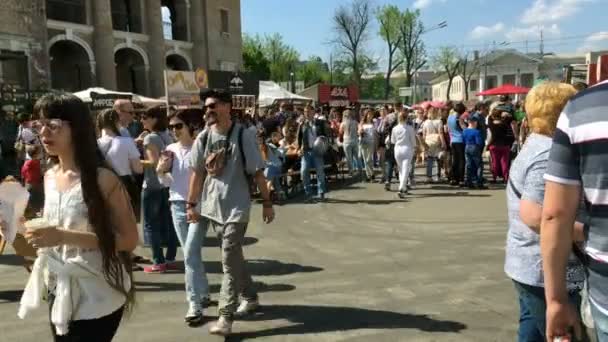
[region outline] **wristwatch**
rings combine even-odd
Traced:
[[[186,209],[191,209],[196,207],[198,203],[196,202],[186,202]]]

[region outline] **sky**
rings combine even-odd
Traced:
[[[423,24],[430,27],[447,20],[448,28],[425,33],[424,40],[429,54],[436,53],[440,46],[453,46],[462,51],[487,51],[495,46],[499,48],[514,48],[524,52],[540,52],[540,30],[544,31],[544,52],[575,53],[608,48],[608,26],[604,18],[608,12],[608,0],[402,0],[371,0],[374,8],[387,4],[394,4],[402,8],[421,9]],[[348,4],[351,0],[241,0],[242,30],[248,34],[267,34],[280,33],[286,43],[296,48],[303,60],[313,55],[320,56],[326,61],[337,51],[330,43],[333,32],[332,17],[336,8],[343,4]],[[387,49],[378,35],[378,25],[374,19],[366,50],[383,65]]]

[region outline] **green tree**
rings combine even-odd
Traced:
[[[329,76],[329,72],[327,64],[325,64],[321,58],[317,56],[311,56],[307,62],[301,63],[296,72],[296,76],[298,80],[305,82],[305,88],[321,82],[328,82],[330,77]]]
[[[351,70],[352,80],[357,87],[360,88],[361,82],[361,77],[366,71],[364,64],[365,54],[365,45],[369,37],[369,31],[372,17],[371,6],[369,0],[354,0],[348,5],[342,5],[336,9],[333,18],[334,32],[335,34],[334,43],[342,54],[342,60],[348,64],[348,68]]]
[[[296,71],[296,67],[299,57],[298,52],[292,47],[288,45],[283,41],[283,37],[278,33],[274,33],[273,35],[268,35],[264,37],[263,48],[264,46],[264,53],[270,64],[270,79],[276,82],[288,81],[290,78],[290,73]]]
[[[379,34],[383,40],[387,43],[388,51],[388,63],[385,80],[385,86],[384,99],[388,99],[391,89],[391,74],[403,64],[403,60],[397,53],[402,41],[403,37],[401,34],[400,27],[402,19],[402,14],[398,7],[394,5],[385,5],[377,10],[376,16],[379,23]]]
[[[361,99],[371,99],[375,100],[386,99],[385,92],[385,78],[382,73],[378,73],[372,78],[366,79],[362,79],[361,88]]]
[[[401,34],[400,51],[404,60],[404,64],[406,84],[407,87],[411,86],[413,75],[426,64],[426,51],[424,43],[421,38],[425,31],[425,29],[420,17],[420,10],[411,11],[408,9],[401,15],[400,34]]]
[[[254,73],[259,80],[266,80],[270,79],[270,62],[266,57],[264,53],[264,47],[262,38],[258,35],[252,36],[245,34],[243,36],[243,62],[245,71]]]
[[[450,94],[453,80],[458,74],[460,70],[461,60],[457,50],[452,47],[447,47],[445,46],[440,48],[438,53],[433,57],[433,63],[436,69],[444,71],[448,79],[447,96],[447,100],[450,101]]]

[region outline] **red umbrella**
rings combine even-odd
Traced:
[[[486,90],[477,94],[477,96],[483,96],[502,95],[523,94],[527,94],[530,90],[530,88],[523,87],[517,86],[510,84],[504,84],[504,85],[494,88]]]

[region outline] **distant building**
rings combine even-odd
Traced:
[[[437,73],[432,70],[419,70],[414,76],[411,82],[411,87],[415,89],[417,102],[423,101],[425,99],[431,99],[432,95],[432,86],[431,81],[436,77]],[[396,71],[391,74],[391,86],[395,89],[404,86],[406,77],[404,71]],[[361,76],[364,79],[371,79],[379,75],[385,77],[385,73],[379,73],[375,74],[369,74]]]
[[[201,67],[209,70],[236,71],[242,66],[242,50],[240,0],[2,0],[0,12],[0,83],[23,89],[51,88],[75,91],[94,86],[99,86],[114,90],[134,92],[156,97],[164,95],[164,69],[191,70]]]
[[[450,100],[461,101],[466,99],[467,92],[469,99],[475,99],[477,93],[505,84],[510,84],[528,87],[532,87],[537,79],[562,80],[564,73],[564,67],[575,64],[585,63],[585,55],[561,55],[551,54],[541,57],[535,54],[525,54],[512,49],[508,50],[500,50],[481,56],[476,55],[474,60],[468,64],[478,64],[478,72],[473,73],[467,90],[463,77],[458,76],[453,79],[450,91]],[[432,87],[432,100],[447,100],[448,77],[443,73],[438,75],[431,81]]]

